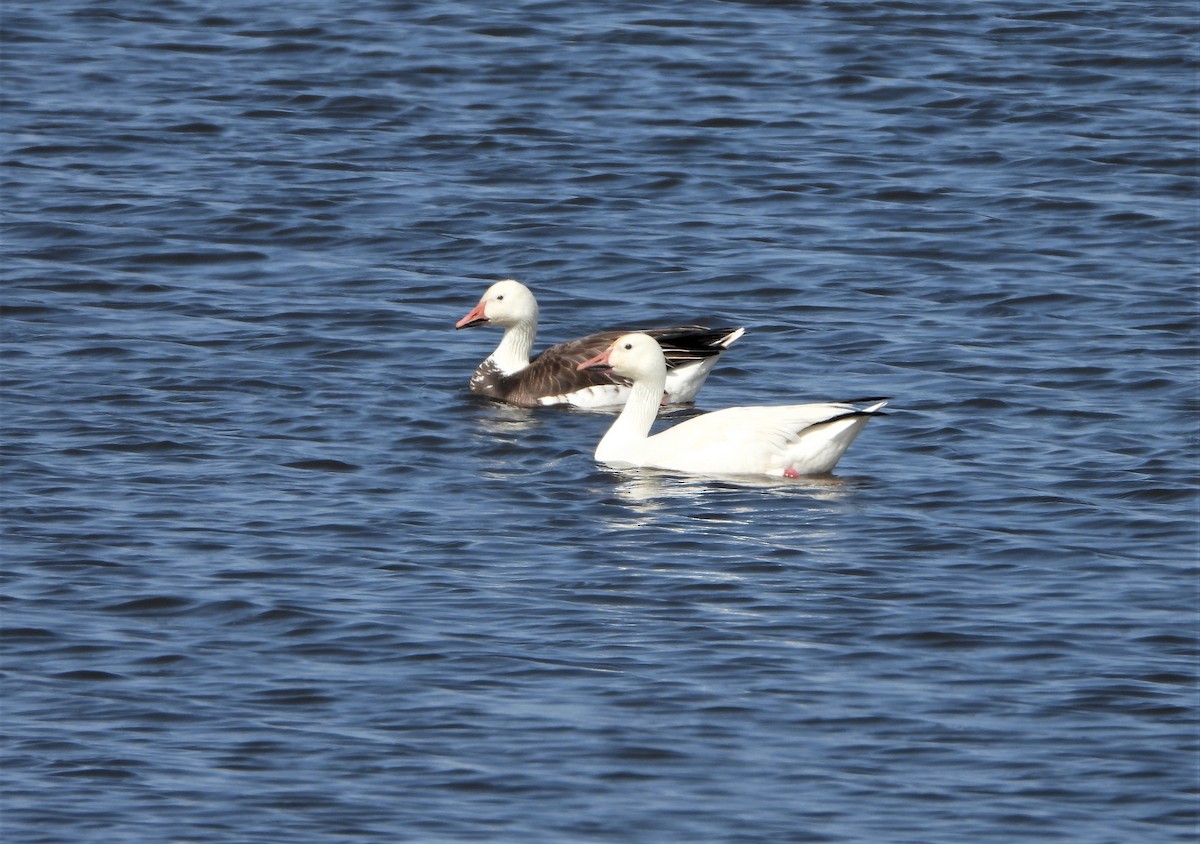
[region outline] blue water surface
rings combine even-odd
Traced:
[[[1197,8],[1186,2],[583,2],[106,2],[8,0],[3,9],[3,520],[0,634],[4,752],[0,832],[10,842],[1052,842],[1193,842],[1197,836],[1198,256]],[[591,455],[611,415],[502,407],[468,395],[466,382],[499,333],[452,330],[492,280],[513,276],[539,295],[542,344],[610,327],[699,321],[748,328],[701,393],[697,409],[891,395],[890,415],[872,421],[831,477],[788,481],[710,480],[598,467]]]

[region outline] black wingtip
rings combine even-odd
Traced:
[[[852,410],[812,424],[809,428],[814,428],[844,420],[854,418],[872,418],[878,416],[889,415],[882,411]]]

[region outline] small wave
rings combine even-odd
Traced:
[[[312,471],[337,472],[358,472],[362,467],[357,465],[333,459],[306,459],[285,463],[280,465],[290,468]]]

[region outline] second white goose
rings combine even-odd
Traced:
[[[878,414],[887,401],[871,399],[865,408],[842,402],[777,406],[733,407],[693,417],[650,437],[649,433],[659,408],[666,375],[664,356],[659,344],[647,334],[634,333],[621,336],[599,355],[578,365],[580,370],[607,369],[632,381],[632,388],[625,406],[594,452],[597,461],[617,468],[650,467],[702,475],[763,475],[789,478],[830,473],[871,417]]]

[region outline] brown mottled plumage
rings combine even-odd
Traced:
[[[506,375],[489,359],[480,364],[470,382],[470,391],[490,398],[521,406],[537,406],[544,403],[541,398],[564,396],[592,387],[630,386],[629,380],[610,371],[578,370],[578,364],[596,356],[626,331],[612,330],[553,345],[534,357],[525,369]],[[710,329],[703,326],[682,326],[672,328],[647,330],[643,332],[658,340],[666,356],[668,370],[719,355],[725,347],[717,344],[732,333],[734,329]]]

